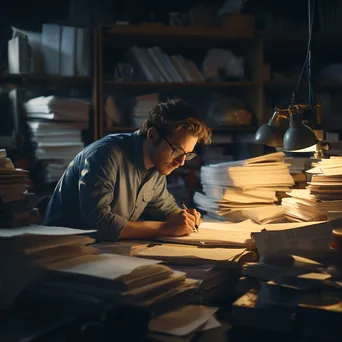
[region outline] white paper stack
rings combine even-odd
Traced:
[[[46,164],[46,182],[51,183],[59,180],[71,160],[84,148],[84,144],[82,140],[81,131],[88,128],[89,122],[89,118],[88,113],[89,109],[89,105],[87,101],[76,99],[59,98],[54,96],[33,98],[24,104],[27,113],[28,123],[32,140],[36,147],[35,152],[37,160],[42,161]]]
[[[299,221],[319,221],[328,219],[329,212],[338,213],[342,213],[342,157],[332,157],[329,159],[323,159],[319,162],[312,164],[313,168],[307,171],[307,173],[311,174],[311,181],[307,183],[306,189],[294,189],[287,194],[291,197],[282,199],[282,206],[284,207],[287,217]]]
[[[194,201],[199,209],[207,212],[208,215],[214,218],[235,222],[239,222],[249,218],[258,223],[264,223],[278,221],[284,219],[284,209],[280,206],[276,206],[277,199],[277,193],[282,193],[289,191],[294,182],[289,170],[289,165],[285,163],[285,156],[283,152],[279,152],[245,160],[210,165],[201,167],[201,181],[204,193],[195,192]]]
[[[146,119],[149,112],[151,108],[155,106],[159,101],[159,94],[149,94],[147,95],[142,95],[137,97],[136,100],[136,104],[133,111],[132,119],[132,123],[134,127],[140,127],[145,119]]]
[[[5,309],[10,308],[17,296],[31,283],[43,274],[45,268],[63,260],[71,260],[80,255],[87,255],[97,253],[96,249],[85,246],[95,241],[93,238],[82,235],[96,231],[90,231],[57,227],[49,227],[37,225],[32,225],[23,227],[7,228],[0,228],[0,256],[1,260],[11,260],[11,262],[0,262],[0,276],[2,280],[0,291],[0,309]]]
[[[23,228],[0,229],[0,258],[10,258],[11,263],[0,263],[0,275],[3,280],[0,290],[0,308],[10,306],[17,295],[21,292],[28,299],[42,300],[48,303],[63,304],[68,307],[82,305],[84,311],[87,304],[89,310],[103,309],[104,305],[115,304],[140,306],[146,308],[153,308],[153,312],[164,312],[172,310],[176,307],[189,303],[198,284],[197,280],[187,278],[184,272],[174,271],[159,261],[112,254],[99,254],[97,249],[89,245],[95,240],[78,234],[87,234],[95,232],[94,230],[82,230],[59,227],[33,226],[21,227]]]

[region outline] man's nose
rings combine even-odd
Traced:
[[[176,157],[176,162],[181,166],[183,166],[185,164],[185,160],[186,156],[184,155],[181,156],[177,158]]]

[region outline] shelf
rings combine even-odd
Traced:
[[[173,90],[184,89],[217,88],[235,88],[254,87],[262,84],[261,83],[244,81],[240,82],[187,82],[181,83],[143,82],[123,82],[105,81],[104,84],[111,87],[124,90]]]
[[[92,77],[71,76],[49,75],[25,74],[9,74],[7,75],[0,75],[0,84],[4,84],[23,85],[29,84],[42,85],[40,84],[49,85],[59,85],[63,84],[63,86],[85,85],[86,86],[92,84]]]
[[[105,33],[115,36],[124,37],[160,37],[165,38],[188,39],[198,38],[205,39],[203,38],[216,39],[228,39],[232,40],[237,39],[254,39],[258,33],[254,33],[250,34],[242,31],[241,32],[235,31],[230,31],[219,28],[203,27],[177,27],[154,24],[152,25],[137,25],[133,26],[107,25],[103,26]]]
[[[240,125],[238,126],[222,127],[213,129],[213,134],[227,134],[255,132],[258,129],[254,126],[244,125]],[[139,129],[140,128],[132,127],[114,127],[110,128],[104,130],[106,134],[115,133],[126,133],[133,132]]]
[[[308,32],[282,33],[276,33],[272,34],[266,31],[263,36],[264,43],[264,47],[266,52],[288,52],[290,53],[294,51],[306,51],[308,42]],[[324,52],[325,49],[332,49],[336,51],[341,49],[341,45],[335,44],[342,38],[341,35],[336,35],[336,36],[314,32],[312,36],[311,45],[311,49],[315,51],[320,51]]]
[[[264,88],[267,90],[277,91],[280,90],[291,90],[291,91],[295,90],[297,83],[295,82],[284,82],[270,81],[264,83]],[[327,90],[342,89],[342,84],[340,83],[334,82],[318,83],[312,82],[312,85],[313,89]],[[305,83],[300,84],[300,89],[307,88],[309,84]]]

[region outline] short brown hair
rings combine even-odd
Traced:
[[[159,132],[164,135],[171,135],[174,130],[180,127],[182,127],[192,135],[198,138],[198,142],[203,143],[207,145],[211,143],[211,136],[212,132],[202,120],[198,118],[197,112],[189,105],[180,99],[174,99],[159,103],[151,109],[146,120],[144,121],[140,130],[142,134],[146,137],[149,128],[154,127]]]

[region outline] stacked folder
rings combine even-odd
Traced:
[[[204,193],[195,192],[194,201],[199,209],[205,211],[211,217],[218,219],[239,222],[244,220],[250,218],[259,223],[266,223],[284,219],[284,209],[280,206],[275,205],[278,200],[277,194],[283,193],[289,191],[294,182],[289,170],[289,165],[285,163],[285,156],[283,152],[279,152],[245,160],[216,164],[201,167],[201,182]]]
[[[323,159],[319,162],[312,164],[313,168],[307,171],[311,176],[311,181],[307,182],[307,185],[305,189],[294,189],[287,194],[291,197],[282,199],[282,205],[285,210],[286,215],[289,219],[301,221],[316,221],[327,220],[330,212],[342,214],[342,157],[332,157],[329,159]]]

